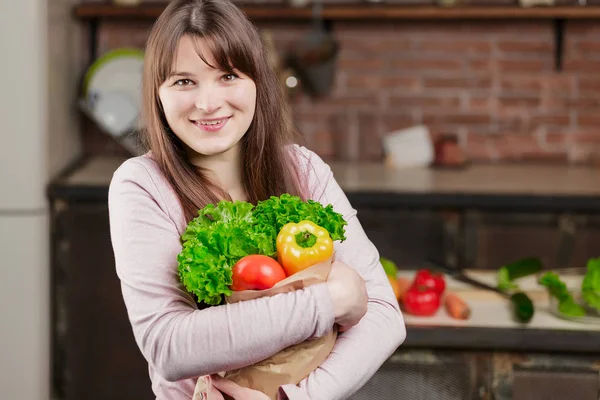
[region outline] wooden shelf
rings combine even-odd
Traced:
[[[508,6],[481,6],[477,7],[469,6],[448,8],[432,6],[408,6],[384,4],[355,4],[341,5],[324,5],[322,14],[323,18],[333,20],[365,20],[369,19],[386,20],[412,20],[427,19],[431,20],[474,19],[600,19],[600,6],[538,7],[525,8]],[[132,7],[118,6],[107,3],[105,4],[79,4],[74,9],[75,15],[81,19],[117,18],[132,19],[146,19],[157,18],[167,5],[147,4]],[[240,8],[253,20],[306,20],[311,18],[311,7],[294,8],[289,6],[275,5],[251,5],[239,4]]]

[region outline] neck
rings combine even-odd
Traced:
[[[242,158],[239,146],[237,146],[224,153],[213,156],[194,155],[191,159],[192,164],[205,170],[209,178],[215,181],[229,193],[233,200],[246,200],[245,190],[243,186],[242,171]]]

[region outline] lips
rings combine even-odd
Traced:
[[[192,120],[191,122],[198,127],[203,130],[212,132],[220,130],[227,122],[231,117],[224,117],[222,118],[205,119],[199,120]]]

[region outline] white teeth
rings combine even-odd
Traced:
[[[200,120],[200,124],[203,125],[211,126],[212,125],[217,125],[223,122],[224,120],[223,118],[222,120],[210,121],[205,121],[207,122],[201,121]]]

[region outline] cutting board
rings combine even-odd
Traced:
[[[450,318],[443,306],[438,311],[433,317],[420,317],[411,315],[403,312],[406,325],[422,326],[482,327],[491,328],[503,328],[512,329],[516,328],[535,329],[575,330],[600,331],[600,324],[586,324],[565,320],[557,317],[549,312],[549,297],[545,289],[538,284],[535,276],[522,278],[518,282],[519,286],[528,294],[534,303],[535,313],[531,321],[527,324],[523,324],[514,320],[507,299],[497,293],[480,289],[446,276],[447,291],[458,293],[468,304],[472,311],[470,319],[463,321]],[[492,286],[496,285],[496,271],[469,270],[465,273],[470,277]],[[400,271],[398,275],[413,280],[415,271]],[[564,281],[570,287],[573,283],[570,277],[564,277]]]

